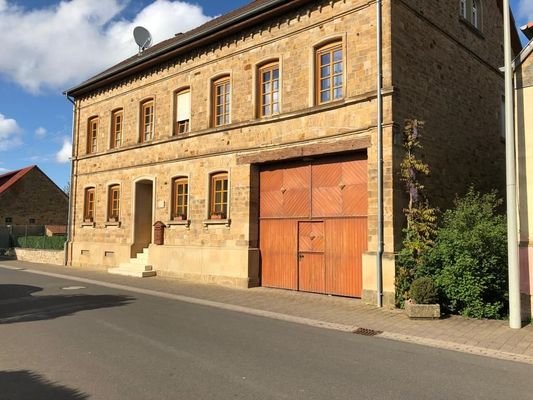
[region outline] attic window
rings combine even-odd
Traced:
[[[5,224],[12,224],[12,217],[6,217],[5,220]]]

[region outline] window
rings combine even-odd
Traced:
[[[36,221],[35,218],[29,218],[29,224],[35,224]]]
[[[460,16],[466,19],[467,18],[466,5],[466,0],[460,0]]]
[[[227,218],[228,204],[228,173],[218,173],[211,176],[210,211],[210,218],[214,219],[218,218],[223,219]]]
[[[172,219],[177,220],[186,220],[188,215],[188,179],[182,177],[173,179],[172,206]]]
[[[213,124],[215,127],[231,123],[230,122],[230,79],[228,75],[227,77],[221,78],[213,82],[212,88],[213,98]]]
[[[476,0],[472,0],[472,9],[471,22],[477,29],[478,27],[478,5]]]
[[[96,117],[92,117],[94,118],[89,119],[88,123],[87,142],[87,152],[88,154],[95,153],[97,150],[97,144],[98,122],[98,118]]]
[[[175,94],[176,114],[174,129],[174,135],[183,134],[189,132],[190,127],[191,103],[190,89],[180,91]]]
[[[465,21],[469,23],[474,27],[480,29],[480,0],[459,0],[459,9],[460,17]]]
[[[111,139],[110,148],[116,148],[120,147],[122,139],[123,117],[123,110],[117,110],[112,113]]]
[[[142,103],[141,108],[141,116],[140,139],[141,143],[149,141],[153,139],[154,115],[154,104],[153,100],[149,100]]]
[[[259,70],[259,116],[264,117],[274,115],[280,113],[279,102],[279,67],[278,63],[274,63],[263,66]]]
[[[340,99],[343,97],[343,56],[342,43],[333,43],[318,49],[316,53],[316,81],[317,103],[321,104]]]
[[[108,193],[108,221],[113,221],[115,222],[119,220],[120,193],[120,189],[119,185],[113,185],[109,186]]]
[[[12,217],[6,217],[5,220],[5,224],[12,224]]]
[[[95,187],[85,188],[84,203],[84,221],[88,222],[92,222],[94,219],[95,196]]]

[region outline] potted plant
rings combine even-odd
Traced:
[[[212,219],[225,219],[226,217],[224,212],[211,212],[210,217]]]
[[[408,317],[414,319],[436,319],[440,318],[440,305],[438,302],[438,291],[431,277],[421,277],[414,280],[411,285],[409,293],[410,293],[410,299],[405,302],[405,309]]]

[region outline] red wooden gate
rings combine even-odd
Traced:
[[[357,297],[361,297],[361,284],[362,254],[367,248],[367,163],[365,155],[349,155],[303,163],[288,163],[265,167],[260,173],[260,242],[262,273],[262,285],[267,286]]]

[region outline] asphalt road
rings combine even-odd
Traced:
[[[533,366],[306,326],[146,295],[0,268],[0,400],[48,400],[117,399],[138,400],[159,399],[408,399],[533,399]]]

